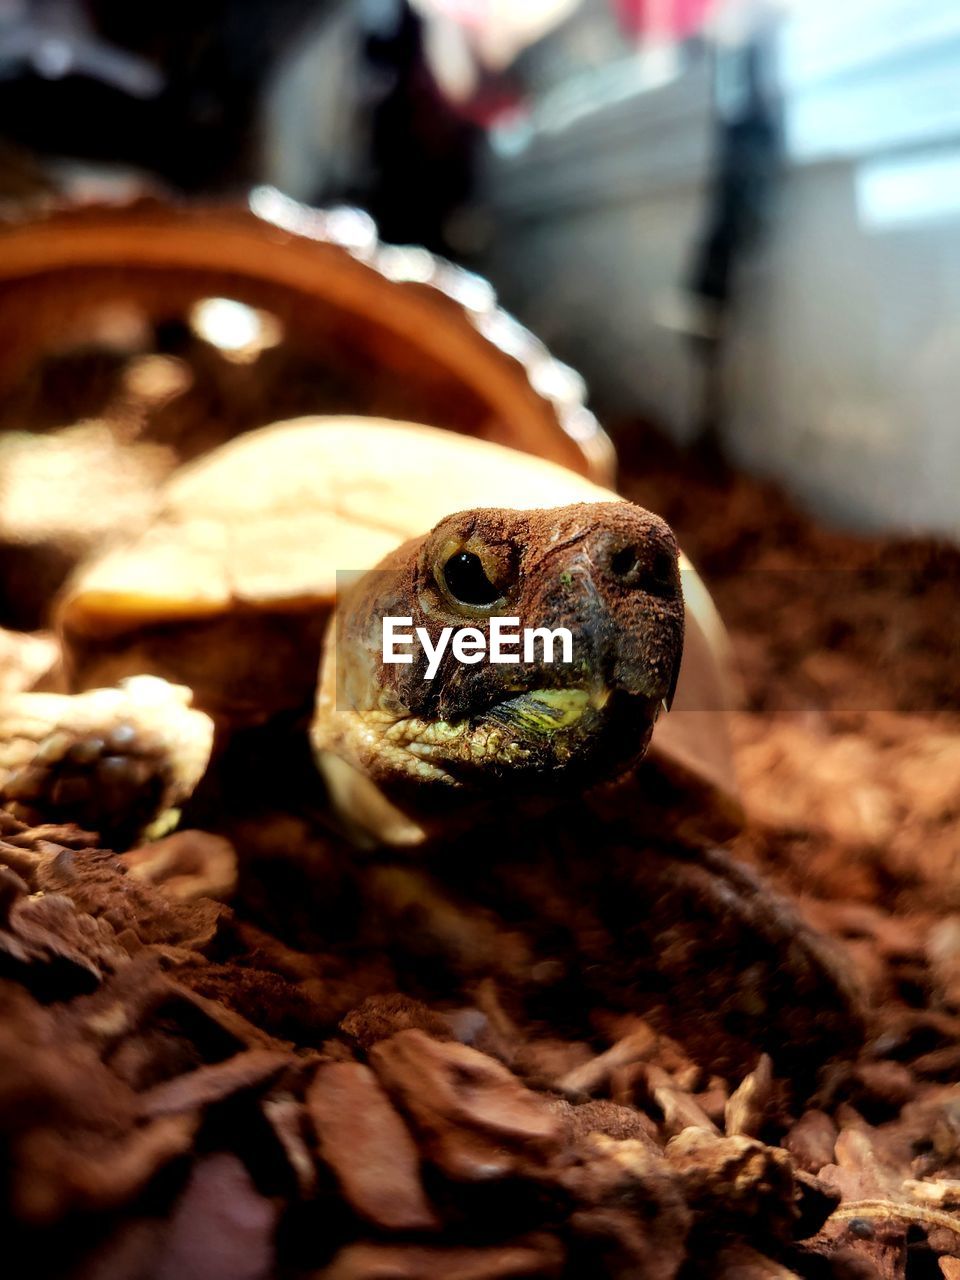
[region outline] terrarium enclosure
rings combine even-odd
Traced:
[[[760,1280],[956,1280],[960,1275],[960,525],[955,321],[956,127],[948,93],[960,31],[950,5],[899,0],[831,6],[816,0],[541,0],[528,4],[303,0],[187,8],[37,0],[0,13],[0,1200],[8,1269],[54,1280]],[[493,661],[499,618],[533,635]],[[409,663],[386,652],[387,621],[410,634]]]

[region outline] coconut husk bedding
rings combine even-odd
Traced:
[[[450,1277],[956,1277],[960,1271],[960,898],[956,873],[960,784],[960,689],[952,656],[960,556],[948,547],[835,534],[802,516],[775,490],[643,440],[643,472],[626,452],[626,493],[663,511],[699,564],[730,626],[746,702],[733,726],[748,829],[695,866],[670,849],[570,840],[564,849],[521,830],[502,833],[503,858],[483,869],[465,847],[458,868],[349,856],[320,822],[282,811],[241,813],[223,837],[188,831],[120,856],[77,827],[32,828],[0,818],[0,1132],[6,1153],[2,1208],[7,1250],[35,1275],[95,1280]],[[796,968],[776,913],[755,885],[775,885],[839,959],[852,988],[848,1006],[820,981],[815,960]],[[724,928],[703,928],[713,874],[730,876],[756,913],[710,916]],[[735,1027],[726,1000],[748,1013]]]

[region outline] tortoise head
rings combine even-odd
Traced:
[[[684,616],[676,540],[662,519],[624,501],[529,511],[478,509],[450,515],[425,536],[406,543],[341,593],[321,672],[312,740],[336,806],[352,823],[394,843],[418,842],[424,835],[424,816],[467,811],[470,800],[510,792],[541,798],[618,777],[643,755],[661,707],[672,699],[682,652]]]

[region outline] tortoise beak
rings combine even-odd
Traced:
[[[668,714],[672,708],[675,697],[680,674],[683,652],[683,638],[681,638],[672,669],[668,691],[662,702],[662,709]]]

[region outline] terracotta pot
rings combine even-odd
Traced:
[[[182,318],[203,298],[228,297],[268,312],[281,323],[284,347],[302,356],[314,374],[331,373],[327,396],[320,376],[315,403],[297,404],[296,412],[364,412],[420,420],[490,439],[551,459],[606,484],[613,480],[612,445],[583,402],[583,384],[574,371],[554,360],[538,340],[498,307],[492,288],[484,281],[418,248],[397,248],[379,245],[371,219],[355,209],[315,212],[268,188],[259,188],[245,206],[174,205],[151,198],[117,206],[95,205],[59,210],[0,228],[0,397],[11,394],[46,355],[77,343],[105,309],[129,304],[151,321]]]

